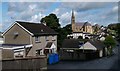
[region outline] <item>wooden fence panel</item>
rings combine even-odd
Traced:
[[[36,70],[34,71],[39,70],[43,68],[46,68],[47,70],[47,58],[45,57],[35,57],[33,58],[25,58],[21,59],[23,58],[19,59],[14,59],[2,60],[2,70],[11,69],[11,70],[15,69],[22,70],[22,69],[27,70]]]

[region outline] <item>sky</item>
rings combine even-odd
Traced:
[[[23,2],[9,2],[5,1],[7,2],[0,2],[0,31],[4,31],[11,25],[16,21],[21,21],[36,22],[40,22],[40,19],[46,16],[47,16],[52,13],[56,14],[59,19],[59,21],[62,27],[64,27],[66,25],[71,23],[71,13],[73,8],[75,15],[75,21],[78,22],[85,22],[87,21],[91,23],[92,25],[97,24],[107,26],[109,24],[113,23],[117,23],[118,21],[118,3],[116,2]]]

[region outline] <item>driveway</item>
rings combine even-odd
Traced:
[[[119,46],[115,48],[114,51],[115,54],[113,56],[109,57],[105,57],[97,59],[86,61],[61,61],[58,63],[52,65],[48,65],[48,69],[118,69],[118,59],[119,61],[118,56],[118,48],[120,48],[120,46]]]

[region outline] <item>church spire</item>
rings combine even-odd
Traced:
[[[72,8],[72,12],[71,23],[74,24],[75,24],[75,18],[73,9]]]
[[[73,33],[75,30],[75,17],[73,9],[72,11],[72,15],[71,19],[72,31]]]

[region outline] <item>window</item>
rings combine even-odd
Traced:
[[[40,56],[38,55],[44,55],[43,52],[43,50],[41,48],[40,50],[36,50],[36,55]]]
[[[38,35],[36,38],[35,36],[35,42],[40,42]]]
[[[65,50],[68,52],[74,52],[74,50]]]
[[[36,50],[36,54],[37,56],[40,55],[40,50]]]
[[[45,40],[48,41],[49,41],[47,36],[45,36]]]
[[[55,36],[52,36],[52,41],[55,41]]]

